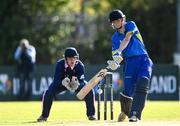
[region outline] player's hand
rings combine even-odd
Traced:
[[[62,81],[62,85],[66,87],[68,84],[69,86],[70,80],[68,77],[64,78]]]
[[[67,88],[67,89],[71,91],[70,80],[68,77],[64,78],[62,81],[62,85]]]
[[[80,84],[77,78],[78,77],[73,76],[71,81],[70,84],[71,89],[75,91],[76,89],[77,91],[77,87],[78,88]]]
[[[123,59],[121,54],[122,53],[118,52],[116,53],[112,56],[114,61],[118,64],[120,64],[121,63]]]
[[[116,70],[120,65],[118,64],[113,60],[109,60],[107,61],[108,65],[107,68],[112,70]]]

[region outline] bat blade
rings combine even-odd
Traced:
[[[91,79],[90,79],[88,83],[78,92],[76,96],[77,96],[78,99],[83,100],[85,96],[89,93],[91,89],[95,87],[107,74],[108,73],[107,69],[102,69]]]

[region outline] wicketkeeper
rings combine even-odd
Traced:
[[[85,80],[84,71],[84,67],[83,63],[79,60],[79,55],[76,49],[72,47],[67,47],[64,54],[64,58],[59,60],[57,63],[53,81],[49,87],[48,90],[46,90],[43,96],[42,103],[43,101],[43,107],[41,116],[36,120],[39,122],[46,121],[49,115],[52,103],[55,96],[56,95],[61,92],[67,90],[68,90],[71,92],[75,92],[75,93],[79,92],[82,87],[87,83]],[[89,120],[96,120],[95,116],[94,97],[94,93],[92,89],[85,98],[84,100],[85,100],[87,110],[86,114]]]
[[[142,38],[137,26],[136,26],[135,22],[131,21],[126,21],[125,15],[119,10],[113,10],[109,15],[109,20],[112,26],[115,31],[112,37],[112,56],[114,60],[115,61],[108,61],[108,64],[115,64],[112,66],[118,66],[121,61],[123,56],[124,61],[125,59],[123,73],[124,71],[124,83],[123,92],[120,94],[121,112],[119,116],[118,121],[122,121],[124,120],[126,116],[128,116],[130,122],[135,122],[139,120],[141,120],[141,115],[144,108],[148,90],[150,79],[151,77],[153,64],[147,52]]]

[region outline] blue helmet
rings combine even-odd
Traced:
[[[121,10],[112,10],[114,11],[110,12],[109,17],[109,21],[110,23],[115,20],[122,18],[126,17],[125,16]]]
[[[66,58],[69,57],[75,57],[79,58],[79,55],[77,51],[74,47],[69,47],[65,49],[64,57]]]

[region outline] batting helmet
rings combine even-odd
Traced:
[[[75,57],[79,58],[79,55],[77,51],[74,47],[70,47],[66,48],[64,55],[65,58],[70,57]]]
[[[122,18],[126,17],[125,16],[121,10],[112,10],[114,11],[110,12],[109,17],[109,22],[111,22],[118,19]]]

